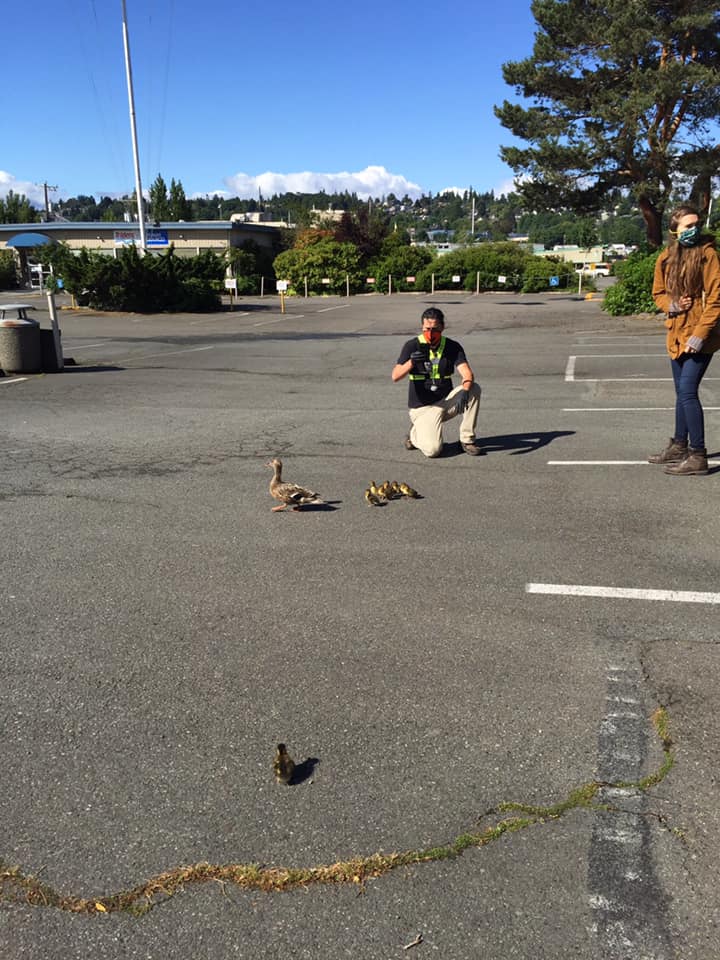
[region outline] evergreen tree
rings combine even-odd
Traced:
[[[150,215],[154,221],[167,221],[170,217],[170,205],[168,199],[168,193],[166,184],[161,174],[158,175],[149,188],[150,210]]]
[[[9,189],[4,201],[0,198],[0,222],[7,223],[33,223],[38,221],[38,214],[24,194],[17,194],[11,189]]]
[[[544,0],[532,0],[532,11],[538,25],[532,57],[503,65],[504,79],[533,104],[527,108],[505,101],[495,112],[503,125],[531,147],[503,147],[500,154],[516,173],[529,177],[517,187],[530,208],[568,207],[581,214],[597,211],[608,193],[622,187],[631,191],[645,219],[648,242],[655,247],[662,243],[662,216],[674,186],[682,184],[683,177],[694,176],[693,196],[705,209],[709,201],[710,178],[720,162],[720,148],[713,138],[713,123],[720,109],[720,12],[706,0]]]
[[[168,219],[175,221],[191,219],[191,207],[186,197],[181,181],[172,178],[169,193],[169,214]]]

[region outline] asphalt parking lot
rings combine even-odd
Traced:
[[[671,433],[673,395],[661,324],[647,318],[612,319],[594,301],[559,295],[457,295],[291,299],[283,315],[276,297],[244,301],[218,314],[147,317],[61,311],[64,353],[76,361],[61,374],[0,378],[0,597],[0,949],[8,959],[296,957],[371,960],[390,957],[711,960],[718,956],[717,806],[720,417],[720,360],[703,385],[712,472],[707,478],[674,478],[644,462]],[[472,458],[458,450],[456,424],[446,425],[446,455],[434,461],[404,449],[407,385],[390,383],[390,368],[429,302],[445,310],[448,336],[461,340],[484,392],[477,435],[486,455]],[[272,513],[265,462],[281,456],[285,475],[321,493],[326,508]],[[424,496],[369,509],[362,493],[371,479],[407,481]],[[281,739],[301,766],[296,782],[285,788],[272,780],[273,749]]]

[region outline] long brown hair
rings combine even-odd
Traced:
[[[705,255],[703,247],[711,238],[703,238],[702,244],[692,247],[683,247],[677,240],[678,221],[688,215],[700,216],[697,208],[690,204],[682,204],[672,211],[669,225],[670,239],[667,250],[667,257],[664,270],[665,284],[667,291],[673,299],[678,300],[684,296],[699,297],[703,290],[703,262]]]

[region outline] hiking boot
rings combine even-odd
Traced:
[[[670,475],[684,476],[699,475],[707,475],[709,471],[708,467],[707,450],[704,448],[695,448],[689,447],[687,456],[679,463],[665,467],[664,472]]]
[[[671,437],[667,446],[658,454],[652,455],[648,457],[648,462],[652,464],[673,463],[677,463],[683,460],[688,454],[688,445],[687,441],[681,441]]]
[[[482,448],[477,445],[474,441],[467,443],[462,443],[461,445],[464,452],[469,455],[474,456],[483,454]]]
[[[413,443],[411,442],[410,435],[407,435],[404,440],[404,446],[406,450],[413,450],[417,449]]]

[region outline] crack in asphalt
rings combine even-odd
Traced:
[[[602,794],[609,790],[634,790],[641,796],[667,776],[674,762],[674,746],[669,734],[667,713],[660,706],[652,716],[652,722],[661,744],[664,757],[662,766],[651,775],[635,782],[594,780],[573,790],[564,801],[545,807],[512,802],[501,804],[482,815],[479,819],[509,813],[525,815],[505,817],[480,832],[467,832],[442,845],[386,855],[378,853],[333,864],[306,868],[263,867],[256,864],[219,864],[200,863],[178,867],[157,875],[128,890],[88,898],[59,892],[34,875],[26,873],[18,866],[11,866],[0,860],[0,902],[57,908],[63,911],[93,915],[123,911],[137,916],[143,914],[191,885],[213,882],[266,892],[280,892],[312,885],[353,884],[361,886],[368,880],[378,878],[402,866],[453,859],[461,856],[467,849],[484,847],[507,833],[514,833],[536,825],[559,820],[569,811],[581,809],[611,813],[612,806]]]

